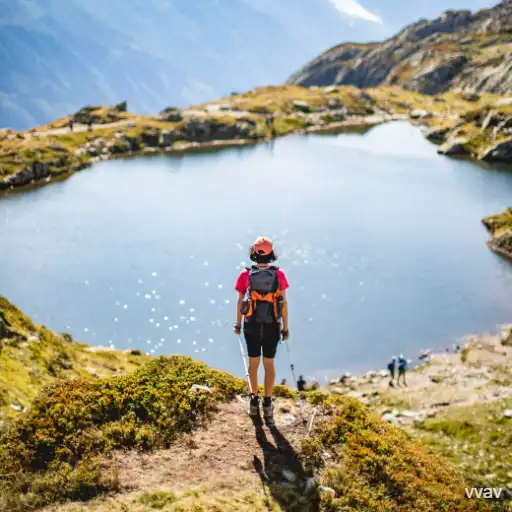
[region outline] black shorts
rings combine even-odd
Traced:
[[[265,324],[257,324],[255,325],[244,323],[244,327],[243,331],[246,342],[249,357],[255,358],[259,358],[263,352],[263,357],[273,359],[275,356],[278,344],[281,336],[279,323]]]

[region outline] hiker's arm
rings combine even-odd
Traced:
[[[244,296],[243,294],[239,293],[239,295],[237,303],[236,322],[237,327],[238,326],[241,326],[242,320],[242,316],[243,316],[241,312],[241,306]]]
[[[282,307],[282,313],[281,311],[283,323],[282,328],[284,331],[288,330],[288,309],[287,302],[286,291],[283,291],[282,294],[283,298]]]

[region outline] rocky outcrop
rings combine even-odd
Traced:
[[[407,82],[408,87],[413,90],[421,91],[422,93],[431,95],[441,93],[446,91],[451,87],[456,76],[461,72],[468,61],[468,57],[464,55],[455,55],[434,63],[422,70]]]
[[[33,162],[31,165],[16,174],[9,176],[4,180],[3,185],[0,181],[0,188],[6,188],[22,186],[26,185],[34,181],[46,178],[50,176],[50,163],[46,162]]]
[[[473,13],[469,11],[448,11],[435,20],[422,20],[407,27],[394,37],[383,43],[361,44],[346,43],[329,50],[305,66],[291,77],[287,83],[306,86],[325,86],[333,84],[353,85],[363,88],[385,85],[400,85],[425,94],[436,94],[455,87],[466,92],[486,91],[499,94],[512,93],[512,55],[508,47],[512,39],[512,4],[510,0],[505,0],[495,7]]]
[[[426,139],[435,144],[442,144],[446,142],[446,138],[450,130],[450,127],[437,128],[439,127],[434,127],[434,128],[427,130],[425,134]]]
[[[463,157],[467,157],[471,156],[471,152],[468,148],[468,140],[462,137],[458,137],[449,140],[439,147],[437,151],[440,155],[441,154],[448,156]]]
[[[489,162],[499,162],[512,163],[512,139],[506,141],[498,143],[490,149],[482,156],[482,160]]]
[[[504,212],[484,218],[482,222],[491,233],[492,237],[488,244],[489,247],[495,252],[512,261],[512,206]]]

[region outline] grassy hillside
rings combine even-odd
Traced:
[[[30,383],[21,375],[21,382],[11,383],[2,373],[3,383],[16,397],[23,386],[38,388],[44,382],[53,382],[38,393],[26,411],[0,428],[0,512],[21,512],[68,500],[90,501],[91,510],[153,510],[241,511],[270,510],[311,511],[360,510],[380,512],[445,510],[456,511],[491,510],[484,504],[464,499],[464,479],[447,461],[411,440],[403,431],[381,420],[365,406],[353,398],[328,396],[315,392],[309,394],[309,414],[315,408],[316,420],[310,433],[302,432],[293,460],[303,484],[316,479],[313,485],[291,484],[279,479],[282,469],[265,460],[266,479],[261,490],[233,489],[222,497],[207,497],[205,489],[174,492],[159,485],[141,494],[123,496],[119,472],[137,464],[140,452],[158,454],[184,442],[186,460],[170,455],[167,471],[175,464],[180,464],[179,474],[192,475],[208,470],[208,461],[226,447],[234,453],[243,453],[247,443],[237,422],[244,423],[243,432],[251,432],[250,421],[241,408],[231,420],[220,423],[219,449],[212,451],[214,433],[208,428],[223,404],[236,403],[236,396],[247,392],[247,382],[183,356],[163,357],[149,360],[129,374],[99,378],[81,376],[82,363],[94,365],[107,374],[136,367],[145,358],[112,352],[104,362],[105,353],[89,353],[86,348],[33,323],[3,298],[1,304],[2,363],[37,365],[40,375],[32,374]],[[279,411],[290,411],[293,392],[278,385],[277,390]],[[228,465],[231,479],[245,481],[248,467],[229,467],[229,457],[220,463]],[[266,459],[271,455],[261,438],[262,431],[255,430]],[[154,474],[165,469],[156,461],[147,468]],[[198,438],[187,437],[201,426],[206,428]],[[94,500],[105,493],[111,496],[110,501]],[[198,460],[192,451],[201,448],[203,456]],[[82,503],[76,510],[89,511],[88,503]],[[172,482],[163,474],[158,477],[166,481],[168,489]],[[194,388],[194,384],[208,387],[210,391]],[[72,505],[64,505],[63,510],[75,510]],[[18,351],[23,351],[30,355],[23,359]],[[29,348],[41,344],[41,351]],[[230,491],[228,480],[223,491]]]
[[[43,386],[56,381],[71,378],[93,378],[104,377],[131,372],[147,361],[148,357],[137,351],[92,350],[86,345],[74,341],[70,335],[57,333],[43,326],[37,326],[5,298],[0,296],[0,420],[19,416],[20,412],[31,403]]]

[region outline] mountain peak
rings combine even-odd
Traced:
[[[474,13],[468,10],[448,10],[433,20],[422,19],[405,27],[394,37],[384,42],[364,45],[342,44],[325,52],[293,75],[287,83],[306,86],[353,85],[364,88],[380,85],[397,85],[427,94],[435,94],[453,88],[474,92],[483,91],[501,94],[512,92],[512,56],[509,49],[512,42],[512,0],[504,0],[493,8],[481,10]]]

